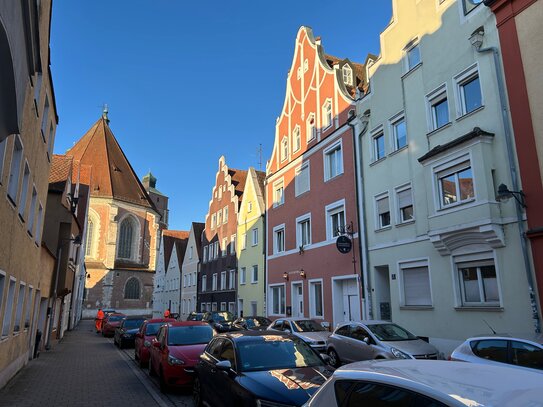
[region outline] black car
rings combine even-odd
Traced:
[[[232,326],[241,330],[265,330],[273,322],[266,317],[256,316],[249,316],[247,317],[242,317],[235,320],[232,324]]]
[[[114,337],[114,344],[120,348],[129,347],[134,347],[135,337],[139,329],[145,320],[145,317],[141,316],[127,316],[115,330]]]
[[[202,320],[204,313],[192,312],[188,315],[187,320],[188,321],[202,321]]]
[[[334,369],[326,363],[324,359],[302,340],[292,335],[279,332],[261,331],[245,331],[221,334],[214,337],[207,346],[195,368],[195,376],[193,395],[195,407],[206,403],[215,407],[225,406],[302,406],[332,374]]]
[[[234,320],[234,316],[231,312],[227,311],[209,311],[204,313],[202,317],[202,321],[210,324],[216,331],[220,333],[227,332],[239,329],[231,327]]]

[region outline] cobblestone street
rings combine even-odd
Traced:
[[[42,352],[39,358],[32,361],[0,392],[0,406],[18,407],[35,406],[98,406],[159,406],[192,406],[190,394],[173,393],[166,396],[160,393],[157,382],[149,377],[146,370],[139,369],[133,360],[133,348],[122,352],[114,346],[112,341],[94,333],[92,321],[82,321],[74,331],[67,332],[62,342],[49,352]]]

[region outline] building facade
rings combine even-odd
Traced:
[[[92,170],[90,185],[90,197],[85,252],[85,265],[87,273],[83,311],[83,317],[95,317],[98,308],[112,308],[127,314],[139,314],[150,315],[152,311],[153,276],[155,271],[159,242],[160,216],[109,127],[109,121],[105,113],[66,154],[82,165],[90,166]]]
[[[500,46],[494,16],[485,6],[466,0],[393,0],[393,19],[380,36],[381,54],[367,67],[371,92],[359,101],[358,116],[362,130],[357,139],[358,162],[363,173],[359,180],[360,211],[364,214],[367,239],[368,267],[367,293],[369,318],[391,320],[430,340],[446,355],[462,340],[485,331],[485,321],[498,332],[526,332],[534,329],[528,281],[529,266],[523,262],[521,227],[513,202],[497,202],[496,197],[499,184],[511,185],[511,159],[505,123],[501,120],[501,104],[493,55],[479,52],[473,44],[472,33],[484,30],[484,47]]]
[[[180,316],[181,320],[186,320],[189,314],[197,311],[197,287],[198,277],[202,256],[201,240],[205,224],[197,222],[192,222],[187,245],[187,250],[184,257],[182,265],[182,272],[181,309]]]
[[[529,239],[535,272],[534,290],[538,286],[538,302],[540,319],[543,304],[543,212],[539,209],[543,207],[543,97],[543,82],[539,70],[543,63],[542,41],[543,35],[543,27],[540,23],[543,15],[543,2],[536,0],[487,0],[483,2],[495,13],[501,48],[501,56],[503,64],[516,150],[518,155],[520,184],[510,186],[511,190],[523,191],[526,207],[527,222],[526,235]]]
[[[52,81],[49,68],[49,33],[51,10],[51,0],[44,1],[6,2],[0,4],[0,137],[0,244],[0,387],[4,386],[34,355],[34,344],[37,330],[46,332],[50,282],[53,271],[54,256],[42,248],[42,235],[49,177],[56,126],[58,122]]]
[[[236,255],[237,225],[238,213],[243,197],[247,171],[232,169],[227,166],[224,156],[219,159],[217,173],[205,222],[205,228],[201,238],[203,258],[200,268],[197,299],[199,310],[226,310],[236,313],[236,291],[237,285],[236,281],[237,261]]]
[[[189,232],[183,231],[164,230],[162,234],[162,239],[160,247],[156,271],[154,278],[153,301],[153,317],[158,318],[163,316],[165,311],[169,309],[171,313],[181,314],[181,267],[183,263],[189,236]]]
[[[325,54],[319,38],[315,38],[310,28],[301,26],[296,38],[294,55],[287,79],[285,102],[276,124],[274,148],[266,170],[266,237],[267,313],[269,317],[300,316],[314,318],[331,326],[343,321],[360,319],[362,315],[361,265],[355,183],[353,128],[350,124],[355,115],[355,98],[366,90],[365,66]],[[339,252],[335,244],[340,235],[351,243],[351,250],[346,254]]]
[[[238,219],[237,233],[238,239],[238,247],[236,252],[238,265],[237,300],[237,310],[239,315],[250,316],[265,315],[265,215],[265,191],[264,187],[265,173],[250,167],[247,173],[247,178],[245,183],[244,198],[241,204]]]

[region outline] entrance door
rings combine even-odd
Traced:
[[[292,286],[292,317],[303,317],[304,315],[303,287],[302,282],[298,283],[293,283]]]
[[[360,310],[361,306],[360,299],[357,282],[356,278],[342,280],[343,313],[343,321],[356,321],[361,319],[361,315]]]
[[[384,320],[392,320],[391,315],[391,307],[390,303],[391,299],[390,291],[389,268],[388,266],[379,266],[375,268],[375,295],[376,309],[379,319]]]

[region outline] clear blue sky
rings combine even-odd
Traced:
[[[150,169],[158,179],[157,189],[170,197],[170,229],[189,229],[191,221],[203,221],[207,211],[219,157],[224,154],[229,167],[244,169],[253,166],[258,169],[258,145],[263,145],[263,169],[273,147],[275,122],[283,103],[287,71],[290,67],[296,33],[301,25],[311,26],[315,36],[321,36],[325,52],[362,63],[368,53],[379,53],[379,34],[391,19],[391,0],[356,0],[342,1],[306,0],[286,1],[282,0],[204,1],[174,0],[100,0],[86,1],[54,0],[51,40],[51,63],[60,122],[56,132],[55,153],[64,153],[101,116],[101,105],[109,104],[110,126],[140,179]]]

